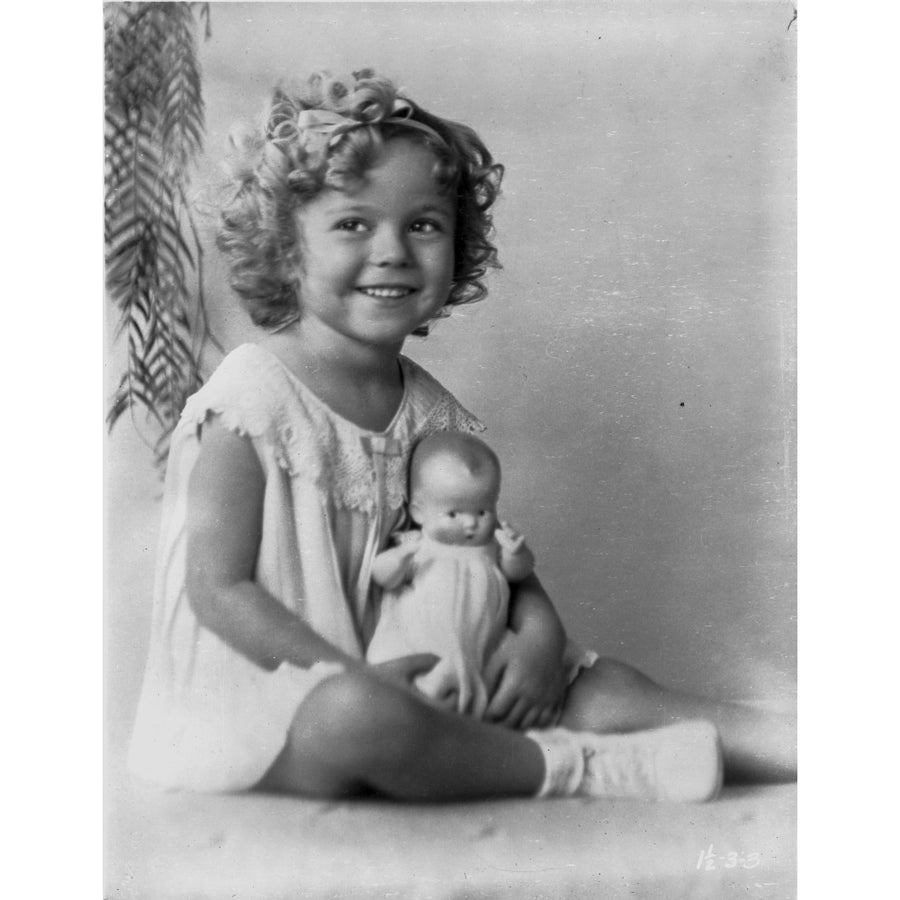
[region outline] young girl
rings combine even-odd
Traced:
[[[242,140],[237,193],[224,213],[219,245],[231,258],[232,285],[269,337],[231,352],[205,386],[189,400],[173,439],[166,485],[151,646],[130,754],[132,770],[159,785],[207,791],[263,789],[321,797],[346,797],[373,791],[396,799],[441,800],[495,796],[587,794],[704,800],[718,787],[718,726],[731,772],[758,778],[789,778],[794,769],[791,723],[750,709],[668,692],[626,665],[601,659],[566,686],[565,634],[551,603],[533,574],[517,585],[510,599],[509,630],[487,663],[490,697],[484,721],[439,709],[416,694],[411,683],[438,660],[424,653],[367,666],[364,653],[375,627],[371,566],[402,514],[407,456],[419,438],[436,431],[477,431],[481,425],[443,387],[401,353],[404,341],[456,305],[483,297],[482,276],[496,261],[489,211],[503,172],[471,129],[433,116],[397,94],[392,84],[366,70],[345,81],[315,75],[298,95],[276,91],[264,133]]]
[[[523,537],[498,520],[496,509],[500,491],[501,471],[497,455],[480,439],[462,432],[442,432],[426,437],[413,449],[409,466],[409,516],[418,528],[397,533],[397,544],[375,556],[372,573],[373,582],[385,589],[381,599],[378,625],[367,649],[367,661],[380,662],[426,650],[441,658],[431,670],[415,679],[415,688],[447,708],[483,718],[490,697],[484,675],[487,660],[507,630],[509,582],[520,582],[534,571],[534,558]]]

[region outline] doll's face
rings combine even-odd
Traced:
[[[474,475],[461,466],[436,462],[429,464],[421,475],[410,505],[411,516],[427,537],[444,544],[464,546],[482,546],[490,542],[497,527],[496,507],[499,490],[498,478],[490,467]]]

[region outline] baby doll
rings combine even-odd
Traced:
[[[521,581],[533,571],[534,558],[523,537],[498,520],[496,510],[500,487],[500,464],[493,450],[468,433],[440,432],[422,440],[412,454],[409,477],[409,516],[421,529],[398,534],[398,544],[376,556],[372,579],[384,589],[379,622],[366,654],[373,664],[413,653],[431,652],[441,658],[433,669],[415,679],[418,689],[441,705],[481,718],[490,700],[483,676],[484,665],[508,624],[509,582]]]

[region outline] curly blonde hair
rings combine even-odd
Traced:
[[[489,268],[499,268],[490,210],[498,195],[503,172],[475,132],[466,126],[431,114],[399,94],[392,82],[365,69],[346,79],[334,78],[327,72],[315,73],[299,91],[279,87],[274,90],[263,130],[231,136],[235,153],[230,173],[239,187],[222,212],[217,244],[230,260],[230,282],[256,325],[274,329],[299,317],[298,278],[302,250],[295,211],[325,188],[344,190],[359,182],[376,162],[386,140],[400,136],[428,148],[436,158],[433,173],[438,187],[456,197],[453,285],[440,315],[448,315],[450,307],[483,299],[487,292],[482,280]],[[353,122],[332,140],[311,140],[308,132],[297,123],[304,110],[329,111]],[[401,105],[409,119],[398,119],[395,112]],[[415,333],[427,333],[426,326]]]

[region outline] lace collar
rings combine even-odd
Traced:
[[[210,410],[220,415],[226,428],[261,439],[272,446],[277,463],[293,477],[312,483],[339,506],[371,514],[381,505],[393,512],[400,508],[406,500],[406,469],[411,448],[426,435],[443,430],[482,432],[485,427],[427,372],[407,357],[400,356],[405,391],[391,423],[382,433],[364,429],[336,413],[269,351],[256,344],[244,344],[229,354],[206,385],[188,401],[184,414],[199,424]]]

